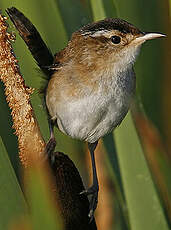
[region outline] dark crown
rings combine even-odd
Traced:
[[[133,25],[121,19],[117,18],[109,18],[89,24],[83,27],[78,31],[82,33],[80,34],[92,34],[98,31],[106,30],[110,31],[111,30],[117,30],[121,32],[122,33],[126,33],[124,34],[130,33],[134,35],[136,35],[142,33],[140,30]]]

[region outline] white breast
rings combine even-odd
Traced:
[[[124,73],[120,74],[111,81],[110,80],[107,84],[103,82],[99,85],[99,89],[95,93],[91,93],[91,95],[87,95],[81,99],[73,100],[67,100],[60,105],[57,109],[55,116],[57,117],[57,122],[60,130],[66,134],[74,138],[87,141],[91,143],[96,141],[105,135],[113,130],[122,121],[126,114],[129,108],[131,100],[135,90],[135,76],[132,67]]]

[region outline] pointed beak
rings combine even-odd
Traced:
[[[136,44],[141,44],[148,40],[152,40],[153,39],[162,37],[166,37],[166,35],[158,33],[144,33],[142,36],[138,37],[134,40]]]

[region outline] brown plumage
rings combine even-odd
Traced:
[[[146,34],[127,22],[121,19],[111,19],[111,18],[84,26],[79,30],[74,33],[66,48],[57,54],[55,56],[53,68],[54,72],[48,84],[46,92],[46,103],[51,119],[52,123],[56,124],[61,131],[71,137],[89,142],[89,148],[92,160],[93,174],[93,185],[87,190],[82,192],[92,196],[90,204],[90,211],[89,216],[92,218],[97,205],[98,189],[98,183],[95,164],[94,153],[98,140],[105,135],[110,132],[119,125],[127,113],[133,96],[135,91],[135,75],[133,69],[133,65],[138,54],[142,44],[147,40],[163,36],[162,34],[150,33]],[[51,128],[51,138],[54,138],[53,134]]]

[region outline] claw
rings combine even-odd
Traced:
[[[46,160],[48,158],[49,159],[51,164],[55,163],[54,162],[54,153],[53,155],[56,145],[56,141],[54,137],[51,137],[46,145],[45,150],[45,151],[47,155],[46,156]]]
[[[90,210],[88,215],[90,219],[90,223],[93,219],[94,217],[94,211],[96,210],[98,201],[98,191],[96,191],[92,196],[90,200]]]
[[[86,190],[82,190],[84,191],[80,192],[80,195],[84,194],[88,196],[91,195],[96,194],[94,193],[98,193],[98,188],[94,187],[96,186],[92,186]]]
[[[45,149],[48,155],[52,155],[50,154],[53,153],[55,149],[56,145],[56,141],[54,137],[52,139],[51,137],[46,145],[46,149]]]
[[[94,218],[94,211],[92,210],[90,210],[88,216],[90,218],[89,223],[91,223]]]
[[[86,190],[82,190],[84,191],[80,192],[80,195],[84,194],[88,196],[91,195],[91,197],[89,203],[90,203],[89,208],[89,212],[88,216],[90,219],[90,223],[93,220],[94,216],[94,212],[96,209],[98,201],[98,186],[92,186]]]

